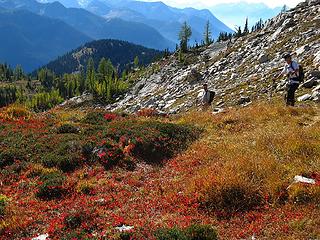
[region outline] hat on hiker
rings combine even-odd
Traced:
[[[291,53],[287,52],[283,54],[283,59],[287,59],[287,58],[291,57]]]

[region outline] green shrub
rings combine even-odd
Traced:
[[[5,150],[1,152],[0,153],[0,168],[2,168],[13,164],[15,160],[23,160],[24,158],[18,150],[14,150],[10,149],[9,150]]]
[[[0,86],[0,107],[3,107],[15,102],[16,102],[17,98],[17,95],[18,91],[16,86],[12,85],[6,85],[4,86]]]
[[[60,126],[57,130],[58,133],[61,134],[71,133],[75,134],[79,133],[80,129],[77,127],[73,125],[69,124],[64,124]]]
[[[233,212],[241,212],[251,210],[258,206],[262,204],[263,199],[259,192],[251,187],[244,185],[237,184],[233,185],[226,185],[219,187],[213,187],[209,190],[208,195],[206,201],[207,207],[212,210],[224,211],[228,213]]]
[[[64,228],[62,229],[66,232],[70,233],[70,235],[63,235],[67,237],[63,239],[87,239],[89,240],[88,235],[88,233],[92,231],[91,230],[86,228],[86,229],[82,228],[82,224],[85,223],[93,228],[95,228],[95,223],[92,223],[96,216],[94,213],[87,209],[84,209],[80,207],[81,208],[75,208],[77,209],[72,208],[69,210],[67,210],[67,214],[65,216],[63,220]]]
[[[185,231],[187,231],[187,235],[189,240],[216,240],[218,239],[218,235],[216,230],[213,226],[209,225],[192,225]]]
[[[147,122],[143,121],[127,120],[125,121],[118,121],[110,123],[108,127],[108,131],[105,131],[106,137],[122,144],[133,144],[134,146],[131,151],[132,155],[144,161],[157,164],[162,162],[164,160],[172,157],[177,153],[186,149],[189,144],[200,136],[201,130],[192,126],[168,123],[164,123],[156,121],[149,121]]]
[[[175,227],[173,228],[166,228],[157,230],[154,235],[157,240],[216,240],[218,239],[218,235],[216,230],[210,225],[192,225],[187,228],[183,229]]]
[[[104,124],[106,122],[104,118],[104,112],[102,111],[92,111],[94,112],[89,112],[82,120],[82,122],[86,124],[97,125]]]
[[[180,229],[175,227],[176,228],[166,228],[157,230],[154,235],[157,240],[188,240],[186,235],[185,231],[184,231]]]
[[[45,155],[42,159],[42,163],[45,167],[50,168],[55,167],[63,171],[64,172],[68,172],[72,171],[77,168],[80,164],[80,161],[77,155],[75,154],[69,154],[62,155],[58,153],[52,152],[54,153],[49,153]]]
[[[85,216],[80,213],[72,213],[74,214],[69,214],[69,215],[65,217],[64,222],[64,223],[68,229],[75,229],[81,226],[81,225],[85,218]]]
[[[135,239],[133,237],[133,233],[129,232],[122,232],[124,233],[120,233],[120,240],[130,240]]]
[[[81,149],[82,154],[86,159],[86,160],[90,161],[92,159],[94,147],[94,143],[90,142],[85,143],[82,147],[82,151]]]
[[[2,168],[10,165],[13,164],[15,158],[14,153],[9,151],[4,151],[6,152],[1,152],[0,155],[0,167]]]
[[[87,235],[86,231],[82,230],[80,233],[78,230],[73,230],[73,231],[69,233],[65,233],[63,237],[59,238],[62,240],[97,240],[99,239],[95,237],[91,237],[89,238],[85,236]]]
[[[5,213],[5,208],[9,201],[9,199],[4,195],[0,194],[0,216],[3,216]]]
[[[50,152],[46,154],[42,153],[41,163],[46,167],[50,168],[55,167],[65,172],[69,172],[75,170],[81,163],[81,144],[79,140],[75,140],[76,135],[70,135],[66,134],[60,137],[60,141],[56,147],[52,148]],[[48,150],[43,150],[46,151]]]
[[[27,169],[28,165],[28,163],[24,161],[15,161],[14,163],[10,165],[5,168],[0,170],[0,174],[2,174],[4,178],[4,176],[9,176],[13,178],[16,176],[18,178],[21,173],[21,172]]]
[[[42,181],[42,184],[38,186],[38,188],[36,194],[37,197],[44,200],[50,200],[54,199],[59,198],[65,193],[65,188],[64,190],[63,185],[65,180],[65,176],[58,172],[51,172],[53,173],[48,173],[43,175],[40,177],[40,181]]]

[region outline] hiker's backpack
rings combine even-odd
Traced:
[[[213,91],[209,91],[209,102],[207,103],[211,104],[212,103],[215,96],[215,92]]]
[[[305,75],[304,70],[302,66],[303,65],[299,65],[299,81],[301,84],[304,80]]]
[[[305,74],[304,75],[304,70],[302,66],[303,65],[299,65],[299,75],[298,80],[301,84],[304,80]],[[290,66],[293,70],[294,69],[293,66],[292,62]]]

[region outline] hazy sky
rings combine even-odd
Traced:
[[[241,1],[231,0],[161,0],[165,3],[171,6],[180,7],[192,7],[199,8],[208,7],[221,3],[239,2]],[[271,7],[282,6],[285,4],[289,6],[289,7],[293,7],[297,5],[298,3],[302,1],[303,0],[270,0],[266,1],[256,0],[249,0],[245,1],[248,2],[257,3],[262,2],[266,4]],[[152,2],[157,1],[161,1],[159,0],[143,0]]]

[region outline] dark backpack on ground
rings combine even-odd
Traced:
[[[209,102],[207,103],[211,104],[212,103],[215,96],[215,92],[213,91],[209,91]]]

